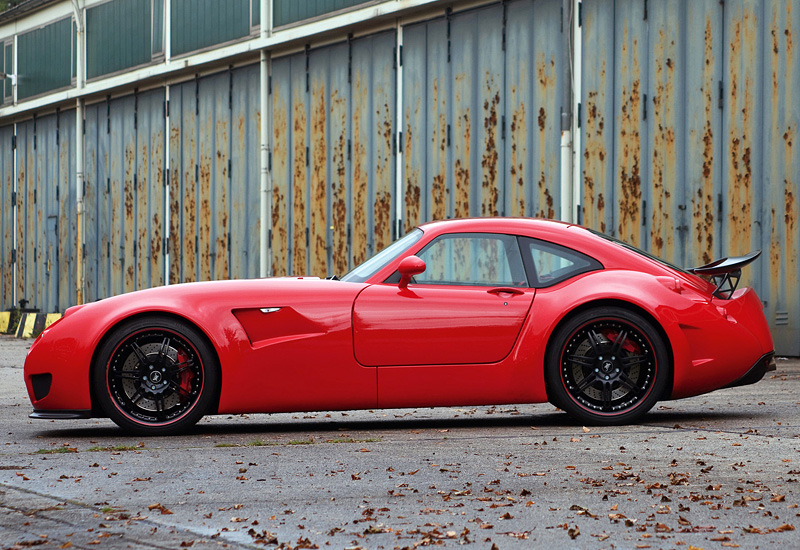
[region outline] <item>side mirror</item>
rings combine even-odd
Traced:
[[[402,275],[399,284],[399,288],[403,289],[407,288],[410,281],[413,276],[424,272],[426,268],[426,265],[424,261],[418,257],[413,255],[405,258],[401,261],[398,267],[398,272]]]

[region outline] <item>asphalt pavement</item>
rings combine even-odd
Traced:
[[[189,434],[178,437],[130,438],[107,419],[63,421],[32,420],[21,372],[29,342],[1,336],[0,345],[0,465],[0,548],[266,548],[409,549],[430,547],[496,549],[533,548],[800,548],[800,360],[778,360],[778,370],[757,384],[660,404],[638,425],[611,428],[583,427],[549,404],[207,417]]]

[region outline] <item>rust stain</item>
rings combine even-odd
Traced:
[[[403,152],[404,164],[405,194],[404,198],[406,210],[404,218],[404,229],[407,233],[420,222],[420,201],[421,197],[420,168],[419,163],[414,162],[414,128],[419,127],[421,98],[417,97],[413,114],[416,125],[412,127],[410,106],[406,108]]]
[[[352,159],[353,179],[352,189],[353,199],[352,227],[351,231],[352,237],[351,247],[354,266],[361,263],[367,258],[367,216],[369,168],[370,164],[366,154],[366,144],[369,139],[367,124],[364,119],[368,117],[365,111],[370,104],[368,92],[364,79],[360,71],[355,74],[353,90],[353,113],[352,117],[353,129]]]
[[[538,194],[538,206],[536,214],[538,217],[555,218],[554,199],[548,185],[547,173],[556,173],[554,165],[555,159],[548,158],[547,139],[547,112],[544,106],[540,106],[537,117],[539,161],[539,177],[537,182]],[[548,62],[542,52],[537,61],[537,85],[536,92],[538,97],[545,101],[553,94],[548,90],[556,85],[555,60],[552,56]],[[549,103],[554,104],[554,100]]]
[[[17,286],[16,290],[18,299],[25,298],[24,287],[25,275],[24,262],[26,249],[25,236],[25,223],[17,223],[17,259],[16,268],[17,274],[16,276]],[[25,200],[23,194],[20,190],[25,190],[26,180],[26,171],[24,163],[19,163],[20,168],[17,175],[17,187],[18,191],[16,204],[18,217],[25,216],[24,204]]]
[[[173,168],[170,172],[170,202],[169,206],[170,212],[169,237],[170,248],[169,284],[176,284],[180,282],[182,247],[181,222],[181,204],[185,200],[181,191],[180,170]],[[176,125],[170,128],[170,162],[172,166],[178,166],[180,158],[181,128]]]
[[[655,45],[656,52],[654,85],[655,93],[652,99],[653,125],[652,164],[650,180],[652,187],[652,210],[650,235],[651,251],[656,255],[674,261],[674,240],[676,221],[672,217],[672,199],[670,190],[677,182],[677,165],[675,131],[676,121],[674,107],[677,101],[674,90],[675,64],[671,59],[677,55],[674,41],[663,27],[659,29]]]
[[[484,151],[482,155],[481,216],[498,216],[499,187],[498,174],[498,138],[499,120],[498,111],[500,100],[500,93],[496,88],[492,77],[487,71],[486,80],[486,91],[489,98],[484,100],[483,109],[484,118],[483,122],[485,133]]]
[[[454,166],[455,183],[454,206],[454,216],[457,218],[469,216],[470,196],[470,162],[471,140],[471,127],[469,103],[464,101],[464,96],[469,97],[469,88],[471,81],[463,72],[455,77],[455,101],[458,111],[454,116],[455,127],[453,132],[454,152],[455,161]]]
[[[638,40],[629,38],[628,24],[626,22],[622,44],[622,61],[620,74],[621,80],[626,83],[622,86],[620,101],[618,140],[619,151],[617,160],[618,172],[618,188],[617,199],[619,215],[618,224],[618,237],[635,245],[640,245],[641,183],[640,163],[641,153],[641,141],[640,134],[642,105],[641,78],[642,74],[637,50]],[[633,54],[628,51],[632,44]]]
[[[288,109],[286,99],[283,98],[283,90],[279,82],[274,82],[273,87],[273,135],[272,139],[273,147],[273,179],[272,202],[272,218],[271,222],[272,232],[271,248],[272,274],[276,276],[284,276],[288,274],[288,236],[287,203],[286,196],[289,185],[287,180],[288,148]]]
[[[704,33],[704,57],[702,87],[704,110],[704,122],[702,140],[703,159],[701,174],[701,183],[694,196],[691,197],[694,232],[697,243],[697,253],[694,259],[694,263],[701,265],[712,261],[714,254],[714,240],[715,208],[713,184],[715,167],[714,148],[714,138],[712,126],[713,109],[716,109],[714,93],[715,85],[712,60],[714,47],[711,17],[706,17]]]
[[[132,244],[136,238],[134,214],[134,200],[135,190],[133,176],[136,169],[135,162],[135,143],[126,143],[124,155],[124,181],[123,185],[124,203],[124,209],[123,228],[124,240],[120,245],[124,250],[123,254],[124,260],[123,289],[126,293],[135,289],[135,271],[136,259]],[[135,142],[135,137],[130,138]],[[142,244],[137,243],[137,247]]]
[[[433,160],[432,164],[438,164],[438,169],[432,178],[431,194],[432,208],[432,220],[446,219],[447,215],[447,197],[449,190],[446,185],[446,151],[447,143],[446,96],[444,92],[440,95],[438,78],[433,80],[433,110],[430,117],[435,121],[431,142],[431,148],[430,152]]]
[[[598,88],[587,92],[583,153],[584,158],[583,177],[583,200],[582,209],[584,225],[606,233],[603,193],[608,186],[606,166],[607,149],[603,133],[605,117],[604,107],[606,102],[606,62],[604,59],[600,65]]]
[[[754,45],[757,37],[757,22],[753,13],[745,12],[742,18],[736,21],[729,47],[730,87],[729,94],[731,107],[728,111],[729,122],[728,147],[729,179],[727,190],[729,207],[727,212],[729,223],[729,253],[734,254],[746,253],[750,247],[752,223],[751,200],[752,175],[751,156],[752,139],[755,134],[755,122],[756,108],[755,104],[756,70],[758,61],[752,57],[754,53],[750,46]],[[743,79],[741,92],[739,88],[739,78]]]
[[[525,58],[523,57],[518,68],[518,81],[510,86],[510,100],[513,107],[510,123],[511,149],[511,161],[509,169],[510,180],[509,184],[511,196],[511,216],[526,216],[526,163],[528,155],[526,105],[522,98],[521,89],[527,89],[528,75],[528,66]]]
[[[392,191],[391,187],[392,173],[392,111],[388,103],[388,99],[382,88],[375,90],[374,97],[382,97],[385,101],[376,110],[376,133],[374,137],[376,152],[376,163],[375,200],[373,206],[374,234],[374,252],[380,251],[391,243],[391,197]]]
[[[164,206],[163,201],[153,201],[155,210],[151,217],[151,244],[150,249],[151,263],[150,286],[159,286],[164,284],[164,271],[163,267],[164,257],[162,253],[162,234],[164,230],[161,219],[163,215]],[[151,136],[152,165],[151,167],[155,174],[155,178],[151,183],[151,193],[153,197],[158,197],[165,184],[163,171],[164,161],[164,133],[160,131]]]
[[[332,145],[331,149],[333,166],[331,188],[332,200],[333,254],[333,266],[334,274],[340,275],[348,271],[349,266],[348,257],[347,229],[348,199],[346,164],[347,144],[347,99],[345,95],[340,94],[337,89],[333,89],[331,94],[330,115],[332,126]],[[333,134],[338,130],[338,135]]]
[[[228,160],[230,155],[228,133],[228,119],[218,119],[215,126],[216,160],[215,179],[209,182],[209,190],[213,181],[217,184],[213,186],[214,194],[214,201],[213,210],[216,215],[216,240],[214,250],[214,278],[218,280],[230,278],[230,266],[228,250],[228,239],[230,232],[228,191],[229,187]]]
[[[306,244],[306,190],[307,182],[306,149],[306,130],[307,122],[305,106],[300,98],[293,97],[293,166],[292,171],[293,175],[292,186],[293,193],[292,216],[292,262],[291,275],[301,276],[307,274],[307,266],[308,252]]]
[[[139,148],[139,161],[135,169],[137,177],[135,190],[137,203],[136,207],[136,237],[138,245],[135,259],[137,267],[136,272],[136,284],[138,289],[149,287],[147,258],[149,254],[148,211],[151,201],[148,192],[148,172],[147,168],[149,153],[146,143],[142,143]]]
[[[327,213],[326,196],[327,174],[327,132],[328,124],[327,119],[325,82],[315,79],[312,85],[311,103],[310,107],[311,117],[311,134],[310,141],[312,150],[311,154],[310,195],[311,200],[310,217],[310,254],[311,262],[309,274],[323,277],[327,276]]]

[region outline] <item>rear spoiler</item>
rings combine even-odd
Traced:
[[[762,250],[758,250],[743,256],[722,258],[700,267],[688,269],[687,271],[696,275],[701,276],[708,277],[712,283],[717,287],[712,296],[722,299],[730,299],[737,287],[741,276],[741,269],[752,262],[760,256]]]

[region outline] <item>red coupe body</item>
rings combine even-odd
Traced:
[[[130,293],[71,308],[33,343],[25,363],[25,381],[37,418],[68,418],[128,414],[136,431],[177,426],[183,412],[174,419],[160,413],[175,403],[194,408],[188,393],[212,395],[201,414],[243,413],[544,402],[550,400],[562,407],[565,397],[553,399],[553,387],[591,386],[600,406],[576,399],[579,408],[611,420],[625,384],[605,387],[580,369],[590,355],[597,371],[615,366],[590,350],[601,343],[631,357],[644,357],[648,344],[655,349],[651,374],[635,366],[630,378],[638,378],[642,399],[682,398],[741,383],[755,382],[771,367],[773,344],[759,299],[751,288],[737,289],[724,299],[714,295],[715,285],[578,226],[543,220],[494,218],[434,222],[421,227],[341,280],[283,278],[179,284]],[[146,333],[146,328],[124,329],[135,320],[172,321],[195,332],[183,334],[187,351],[165,339],[162,352],[151,342],[143,355],[135,351],[142,363],[113,371],[113,363],[134,364],[123,353],[126,333]],[[610,330],[595,339],[601,327],[578,322],[572,332],[563,328],[573,318],[594,311],[611,311],[595,317],[615,319],[629,310],[633,331],[641,318],[652,328],[639,336],[640,345]],[[159,356],[176,369],[175,381],[165,386],[144,371],[158,365]],[[188,376],[180,367],[196,347],[206,369]],[[559,349],[582,349],[563,381],[558,380],[559,360],[566,366],[571,354],[558,359]],[[417,255],[425,262],[412,275],[400,269],[402,260]],[[152,420],[126,412],[133,404],[154,410]],[[135,381],[115,390],[114,377]],[[651,375],[664,387],[647,387]],[[171,387],[178,397],[165,403]]]

